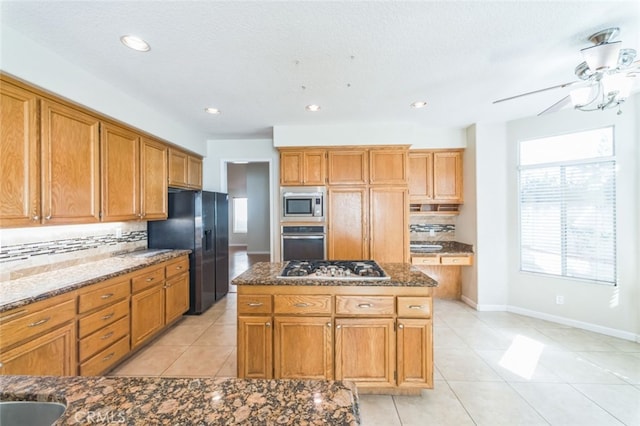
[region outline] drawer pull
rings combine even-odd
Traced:
[[[154,280],[156,278],[152,277],[150,277],[145,280],[148,282],[150,282]]]
[[[263,305],[263,303],[261,302],[250,302],[246,304],[250,307],[258,307]]]
[[[105,340],[113,336],[114,334],[114,332],[112,331],[110,332],[105,335],[101,337],[101,340]]]
[[[163,289],[167,289],[171,287],[171,285],[167,285],[163,286]]]
[[[4,322],[12,318],[20,316],[25,314],[28,313],[28,309],[22,309],[22,310],[12,313],[14,314],[8,315],[6,316],[1,319],[0,322]]]
[[[183,266],[178,266],[174,269],[179,270],[183,269]]]
[[[50,317],[46,317],[48,318],[45,318],[30,324],[28,324],[28,327],[35,327],[43,324],[47,322],[52,318]]]
[[[103,295],[102,294],[101,299],[107,299],[115,295],[113,294],[115,293],[108,293]]]
[[[111,359],[115,354],[115,352],[111,352],[111,353],[103,358],[102,361],[105,362]]]
[[[111,313],[106,315],[101,318],[103,320],[107,320],[112,318],[115,314],[115,312],[113,312]]]
[[[311,303],[302,302],[300,303],[295,303],[294,306],[297,307],[301,308],[308,307],[312,305]]]
[[[411,309],[420,309],[418,310],[424,309],[425,306],[423,305],[409,305],[408,308]]]
[[[374,305],[370,303],[361,303],[357,305],[359,309],[360,308],[370,308]]]

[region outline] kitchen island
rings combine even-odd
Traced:
[[[359,412],[356,393],[351,384],[330,381],[290,380],[263,380],[113,377],[64,377],[0,376],[0,401],[51,401],[64,403],[67,408],[55,425],[99,424],[156,425],[186,425],[279,424],[304,424],[359,425]]]
[[[255,378],[346,380],[355,382],[360,393],[406,394],[419,394],[421,389],[433,387],[432,299],[432,292],[437,282],[410,264],[381,264],[389,279],[359,279],[355,277],[279,277],[286,263],[260,262],[231,281],[238,286],[238,378]]]

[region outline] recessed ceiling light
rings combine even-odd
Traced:
[[[315,104],[310,104],[312,105],[308,105],[304,108],[308,111],[312,112],[316,112],[320,110],[321,108],[320,106]]]
[[[136,36],[130,35],[123,35],[120,39],[123,44],[128,47],[137,51],[146,52],[150,50],[150,45],[144,40]]]
[[[206,112],[210,114],[219,114],[222,112],[219,109],[211,107],[208,107],[204,109],[205,111]]]
[[[410,106],[417,109],[425,107],[427,104],[427,102],[425,101],[418,101],[411,103]]]

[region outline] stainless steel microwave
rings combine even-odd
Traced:
[[[325,187],[313,187],[297,186],[295,187],[281,187],[281,221],[293,221],[304,222],[308,221],[317,222],[323,222],[325,219],[325,205],[326,191]]]

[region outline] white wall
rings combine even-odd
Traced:
[[[270,252],[270,225],[269,208],[270,204],[269,172],[269,163],[251,163],[247,165],[247,181],[248,215],[247,253],[252,254],[266,254]]]
[[[278,147],[297,146],[333,146],[356,145],[412,145],[412,149],[423,148],[464,148],[466,144],[466,137],[463,129],[434,128],[426,128],[418,125],[405,123],[370,123],[366,124],[332,125],[302,126],[274,126],[273,130],[274,140],[274,146]]]
[[[466,148],[463,155],[463,195],[464,203],[460,210],[460,213],[455,222],[456,226],[456,240],[477,247],[477,192],[476,169],[477,156],[476,151],[477,147],[476,136],[476,125],[473,125],[466,129]],[[475,261],[473,265],[462,268],[462,285],[461,291],[463,300],[470,305],[476,307],[478,302],[478,254],[476,249]]]
[[[178,122],[175,118],[137,100],[134,96],[130,95],[89,73],[85,70],[4,25],[2,25],[0,34],[1,42],[0,67],[2,71],[108,116],[202,155],[206,154],[206,135]]]
[[[640,165],[640,104],[638,94],[623,106],[623,115],[616,115],[616,110],[589,112],[567,110],[544,116],[524,119],[507,123],[507,172],[506,213],[508,238],[506,259],[509,288],[509,309],[514,311],[558,321],[626,338],[640,338],[640,328],[638,314],[640,303],[640,237],[638,213],[640,206],[640,189],[638,169]],[[618,286],[601,285],[581,281],[555,278],[519,272],[517,165],[517,143],[521,140],[603,127],[615,125],[614,132],[618,170],[617,184]],[[495,140],[493,147],[497,156],[505,147],[502,141]],[[563,295],[565,300],[563,305],[554,304],[556,295]],[[477,250],[489,250],[485,245]],[[483,185],[479,178],[479,186]]]

